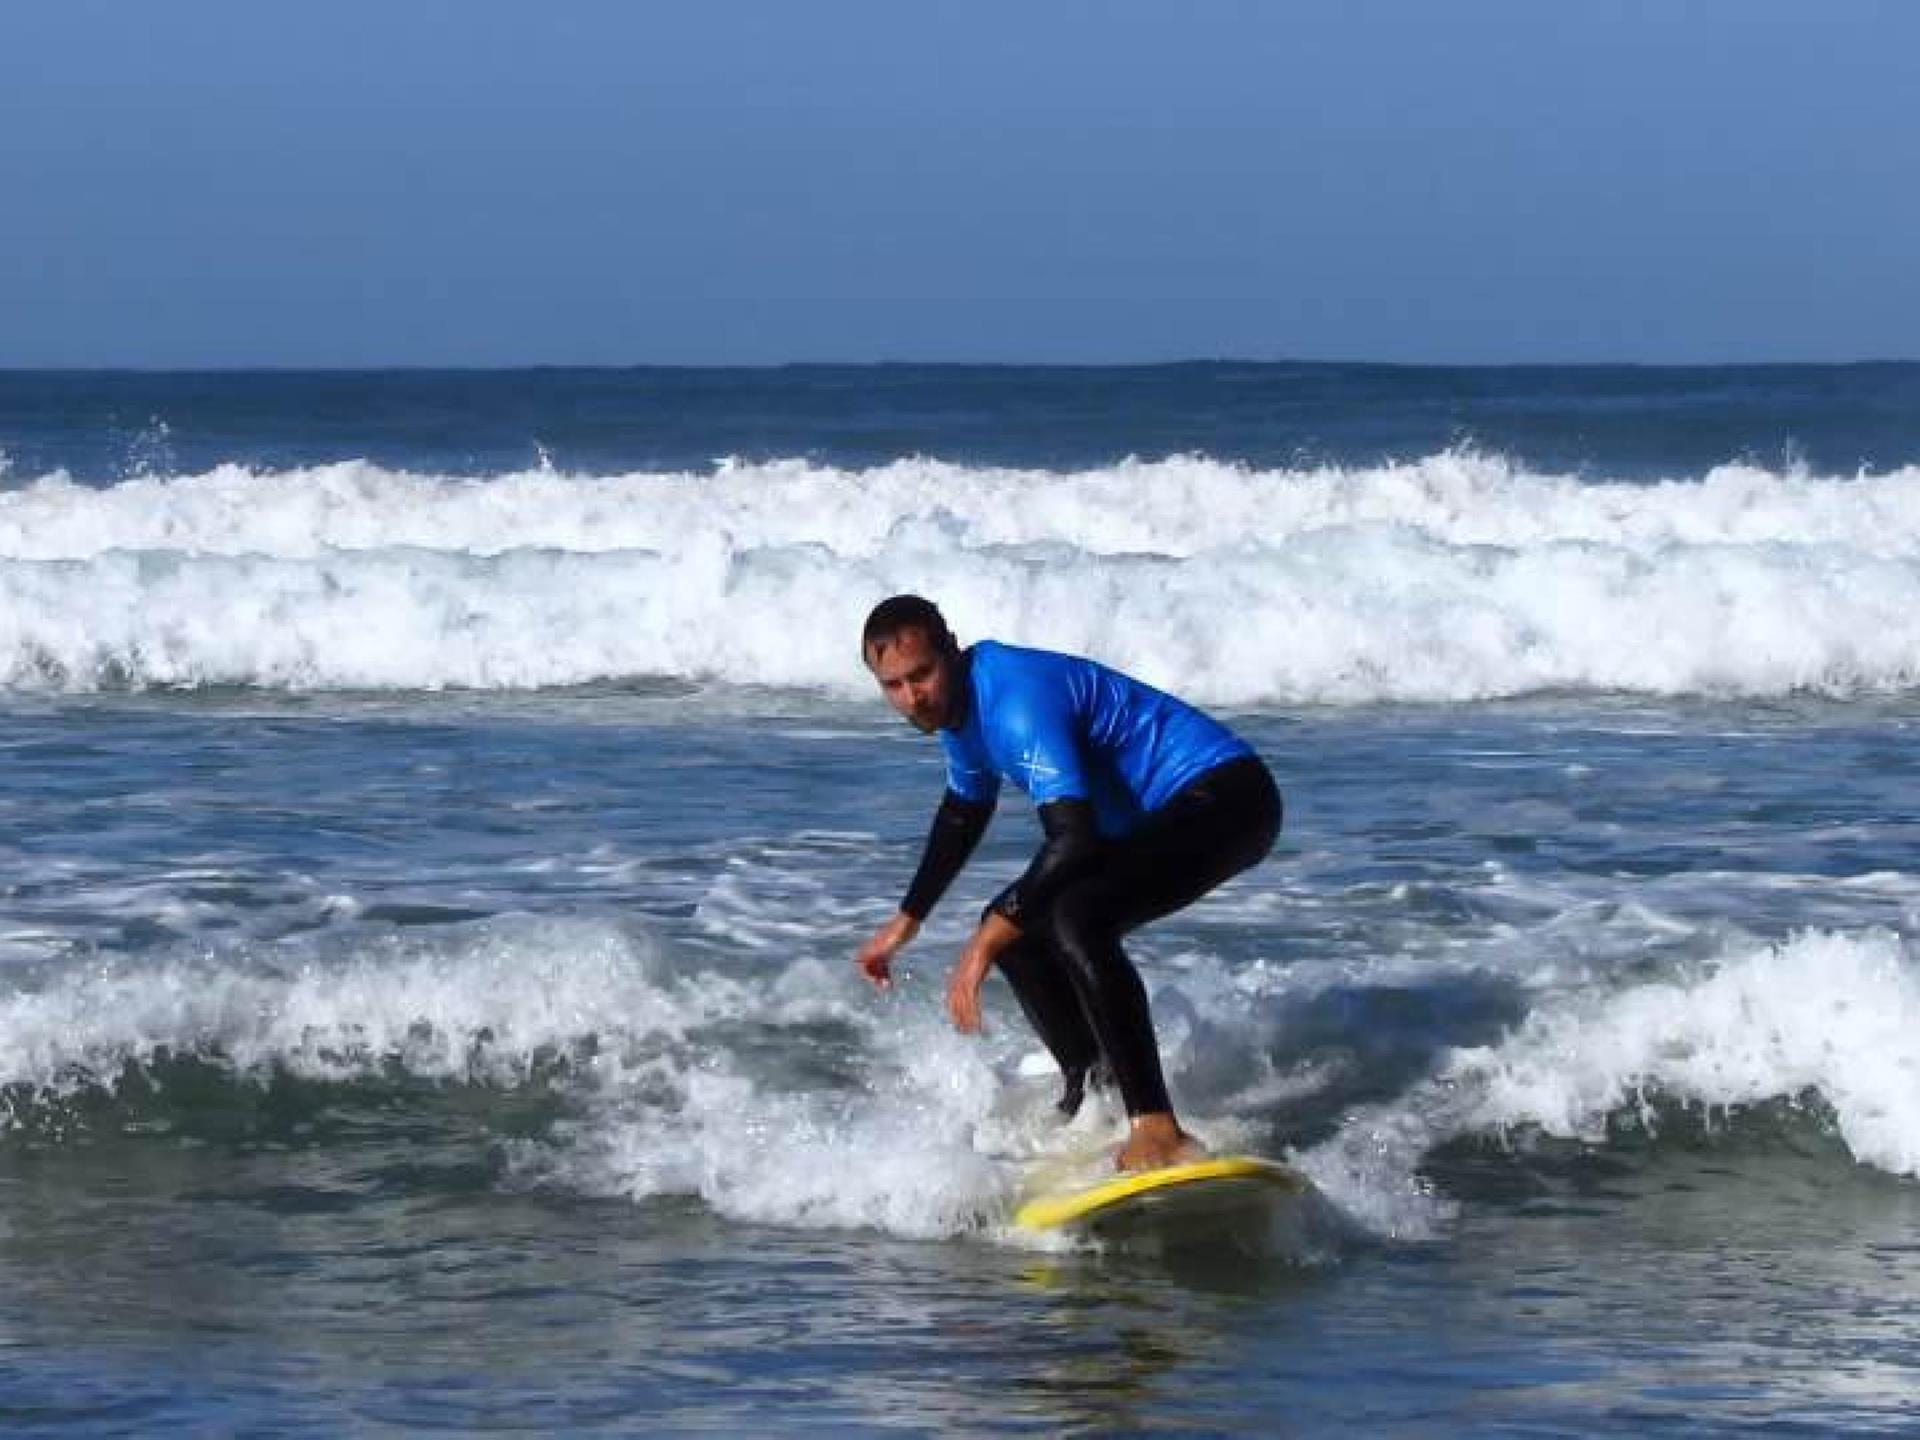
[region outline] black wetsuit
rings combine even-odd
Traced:
[[[973,852],[993,813],[1001,775],[1033,793],[1046,838],[1029,867],[990,904],[1023,932],[998,960],[1024,1011],[1067,1078],[1062,1109],[1076,1110],[1089,1077],[1104,1059],[1130,1115],[1170,1111],[1144,984],[1119,943],[1134,928],[1186,906],[1269,853],[1280,828],[1283,804],[1270,772],[1243,742],[1202,712],[1091,661],[985,643],[963,656],[962,713],[943,735],[950,782],[901,909],[923,920]]]

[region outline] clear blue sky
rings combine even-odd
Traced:
[[[1892,0],[1646,0],[1642,3],[1463,0],[1017,0],[377,0],[7,0],[0,7],[0,365],[362,365],[940,360],[1117,361],[1223,356],[1444,362],[1920,359],[1920,3]]]

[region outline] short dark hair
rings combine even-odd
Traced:
[[[861,649],[863,664],[872,649],[908,630],[917,629],[925,633],[936,648],[950,653],[958,648],[957,642],[938,608],[931,601],[914,594],[899,594],[884,600],[871,611],[863,627]]]

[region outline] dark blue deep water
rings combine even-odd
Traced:
[[[18,475],[62,469],[95,481],[162,464],[192,474],[227,462],[280,469],[350,459],[458,475],[510,473],[539,459],[580,472],[704,468],[719,456],[871,467],[916,454],[975,464],[1069,469],[1108,465],[1127,457],[1201,453],[1264,467],[1416,460],[1454,447],[1476,446],[1548,469],[1642,478],[1692,475],[1729,461],[1808,465],[1832,474],[1920,461],[1920,363],[1838,366],[1421,368],[1398,366],[1216,363],[1113,368],[883,365],[740,369],[182,373],[13,372],[0,379],[0,432]]]
[[[1920,1379],[1920,940],[1920,367],[1430,370],[1383,367],[1195,365],[1114,370],[924,367],[448,374],[0,375],[0,1425],[17,1434],[735,1433],[1901,1433]],[[867,606],[903,588],[936,595],[962,633],[1090,652],[1215,709],[1266,754],[1288,795],[1288,829],[1269,863],[1132,941],[1181,1111],[1217,1147],[1284,1157],[1315,1180],[1316,1207],[1265,1230],[1102,1245],[1034,1240],[1009,1220],[1035,1169],[1118,1136],[1109,1108],[1060,1125],[1044,1065],[997,981],[979,1039],[945,1024],[942,982],[975,912],[1032,851],[1038,828],[1013,799],[887,996],[859,981],[851,954],[895,906],[942,785],[937,753],[871,695],[854,643]]]

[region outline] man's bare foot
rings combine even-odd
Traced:
[[[1122,1171],[1137,1172],[1199,1160],[1206,1155],[1205,1146],[1182,1130],[1171,1112],[1156,1112],[1133,1117],[1131,1134],[1116,1155],[1116,1168]]]

